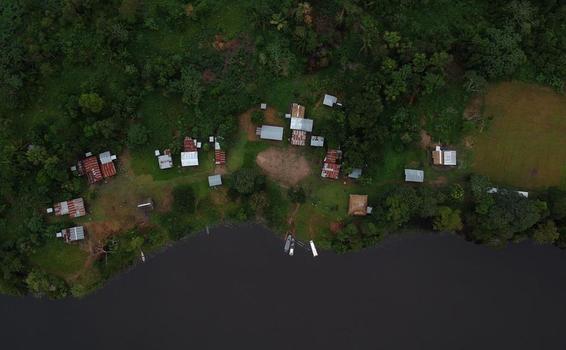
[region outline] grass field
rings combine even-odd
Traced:
[[[485,115],[495,117],[487,130],[474,138],[474,161],[473,168],[475,172],[489,176],[493,182],[525,189],[534,189],[550,186],[566,186],[566,97],[558,94],[549,88],[517,82],[505,82],[490,88],[485,100]]]

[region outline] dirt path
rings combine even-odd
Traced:
[[[276,147],[271,147],[257,155],[256,162],[269,177],[277,181],[285,186],[293,186],[297,184],[311,173],[310,165],[304,156],[300,155],[294,148],[289,148],[285,149]]]

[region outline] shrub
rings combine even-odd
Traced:
[[[139,124],[133,124],[128,131],[127,140],[129,148],[136,148],[144,145],[148,143],[149,135],[147,129],[143,125]]]
[[[264,122],[265,117],[263,112],[259,111],[255,111],[252,113],[251,120],[255,125],[262,125]]]
[[[173,205],[173,209],[178,212],[194,213],[196,208],[196,197],[194,191],[192,187],[188,185],[183,185],[174,188],[173,193],[174,200]]]

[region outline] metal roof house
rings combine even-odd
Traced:
[[[85,232],[83,226],[78,226],[76,227],[75,227],[64,229],[56,234],[57,239],[58,238],[62,238],[68,243],[76,241],[83,240],[85,237]]]
[[[160,169],[164,170],[165,169],[169,169],[173,167],[173,161],[172,157],[171,152],[169,149],[165,149],[163,155],[158,155],[157,160],[158,158],[158,164]]]
[[[90,184],[94,184],[99,181],[103,180],[103,175],[100,168],[97,158],[94,156],[90,155],[78,163],[78,172],[82,175],[86,175],[88,180]],[[92,153],[88,152],[87,155]]]
[[[260,138],[262,139],[269,140],[282,141],[283,139],[283,134],[284,130],[282,127],[267,125],[262,125],[260,133]]]
[[[313,147],[323,147],[324,145],[324,137],[320,136],[311,136],[311,138],[310,145]]]
[[[294,102],[291,106],[291,113],[290,113],[292,118],[304,118],[305,112],[305,107],[299,104],[295,103]]]
[[[181,152],[181,165],[184,167],[195,166],[199,165],[198,155],[197,140],[193,139],[190,137],[185,137],[184,142],[184,152]]]
[[[420,170],[410,169],[405,169],[405,181],[408,182],[416,182],[420,183],[424,182],[424,171]]]
[[[312,132],[313,126],[313,120],[311,119],[302,118],[298,117],[292,117],[291,120],[290,128],[293,130],[299,130],[307,132]]]
[[[328,107],[333,107],[337,102],[337,97],[331,95],[325,94],[324,97],[323,101],[323,105],[330,106]]]
[[[56,216],[60,216],[69,215],[69,217],[74,218],[80,217],[86,215],[86,212],[84,204],[83,198],[77,198],[72,200],[56,203],[54,206],[54,212]]]
[[[342,150],[328,150],[328,151],[324,159],[323,166],[321,173],[321,177],[326,178],[334,179],[338,179],[341,167],[340,162],[342,158]]]
[[[181,164],[183,167],[198,166],[199,164],[198,156],[198,152],[196,151],[192,151],[190,152],[181,152]]]
[[[366,216],[368,213],[368,195],[349,195],[349,204],[348,215],[353,216]]]
[[[354,168],[347,177],[354,179],[359,179],[361,177],[362,173],[362,169],[358,168]]]
[[[214,187],[222,185],[221,175],[219,174],[215,174],[217,175],[212,175],[208,177],[209,188],[210,187]]]
[[[116,156],[111,154],[109,151],[107,151],[100,154],[99,153],[99,157],[101,168],[102,174],[104,178],[112,177],[112,176],[116,175],[116,170],[115,166],[113,162],[116,158]]]
[[[454,150],[442,150],[440,146],[436,146],[432,153],[433,164],[436,165],[457,166],[457,152]]]

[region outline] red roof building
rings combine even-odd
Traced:
[[[226,153],[222,150],[215,150],[215,164],[217,165],[221,165],[226,164]]]
[[[306,131],[300,130],[294,130],[292,131],[291,140],[291,144],[294,145],[300,146],[304,146],[306,145],[306,141],[307,135]]]
[[[321,177],[326,178],[334,179],[338,179],[340,171],[341,165],[339,164],[342,157],[342,151],[338,150],[328,150],[328,151],[324,159],[323,168],[322,167]]]
[[[97,160],[96,156],[90,156],[78,163],[81,169],[79,172],[86,175],[90,184],[93,184],[103,179],[103,176]]]
[[[196,142],[197,144],[196,140],[195,140],[190,137],[185,137],[184,142],[184,151],[187,152],[194,152],[198,151],[197,149]]]
[[[116,175],[116,169],[110,152],[106,151],[108,152],[104,152],[99,155],[101,171],[104,178],[112,177],[112,176]]]
[[[86,215],[86,212],[83,199],[81,198],[71,200],[54,204],[54,211],[56,216],[70,215],[68,217],[75,218],[80,217]]]

